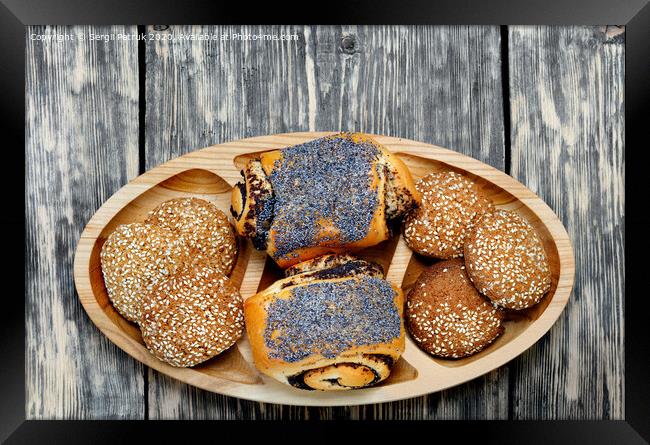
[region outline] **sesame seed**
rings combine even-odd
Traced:
[[[142,299],[150,290],[154,286],[181,268],[190,261],[191,255],[190,250],[183,240],[168,229],[148,224],[138,223],[119,225],[110,235],[102,247],[100,257],[103,276],[109,299],[118,312],[130,321],[137,322],[140,317],[140,308]]]
[[[465,249],[466,264],[469,276],[478,288],[497,305],[515,310],[527,308],[539,302],[551,287],[551,275],[547,257],[542,242],[532,226],[524,219],[516,213],[503,210],[499,210],[493,213],[484,215],[477,223],[468,239]]]
[[[473,286],[462,268],[463,260],[455,259],[435,264],[426,269],[417,280],[416,285],[408,294],[406,311],[410,333],[422,349],[434,355],[445,358],[459,358],[468,356],[478,352],[490,344],[503,332],[501,311],[494,308],[489,301],[480,295]],[[428,292],[421,292],[423,283]],[[444,273],[445,269],[454,273]]]
[[[241,297],[237,290],[220,271],[205,266],[185,269],[159,284],[143,299],[140,326],[146,347],[158,358],[176,367],[194,366],[219,354],[233,345],[242,334],[244,328],[243,305]]]
[[[476,184],[458,173],[452,172],[430,173],[415,184],[422,195],[422,201],[418,208],[410,212],[405,221],[404,230],[405,239],[408,245],[415,251],[426,256],[448,259],[462,256],[464,242],[467,235],[472,228],[477,218],[487,211],[492,211],[493,205],[489,200],[481,195]]]
[[[221,271],[226,275],[231,272],[237,257],[237,245],[234,232],[225,213],[220,210],[213,204],[205,200],[196,198],[178,198],[163,202],[151,211],[145,222],[159,226],[170,230],[180,237],[187,244],[191,251],[191,264],[204,264]]]

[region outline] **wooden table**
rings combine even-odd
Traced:
[[[136,26],[105,27],[29,27],[27,35],[26,98],[26,271],[26,416],[32,419],[157,419],[180,418],[213,419],[343,418],[408,419],[623,419],[624,410],[623,290],[624,282],[624,33],[617,27],[380,26],[304,27],[175,26],[146,28],[161,35],[244,33],[297,33],[298,41],[236,41],[175,39],[44,42],[30,39],[30,34],[98,34],[137,33]],[[506,171],[541,196],[561,218],[573,240],[577,266],[574,294],[558,323],[535,346],[504,367],[464,385],[424,397],[379,405],[326,409],[259,404],[209,393],[177,382],[140,365],[108,341],[90,322],[77,298],[72,277],[73,254],[79,234],[96,209],[119,188],[145,170],[196,148],[244,137],[282,132],[343,129],[398,136],[449,147]]]

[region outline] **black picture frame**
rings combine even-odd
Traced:
[[[642,136],[650,115],[646,110],[650,100],[650,5],[647,0],[581,0],[485,1],[449,0],[434,2],[404,0],[400,2],[350,0],[317,8],[287,2],[259,5],[235,3],[221,4],[205,1],[184,2],[142,0],[134,4],[127,1],[88,1],[4,0],[0,6],[0,74],[2,78],[0,102],[4,141],[4,167],[13,186],[5,201],[12,207],[0,215],[1,233],[24,233],[25,194],[15,193],[16,184],[24,183],[24,152],[18,148],[25,140],[25,26],[36,24],[104,24],[163,23],[186,24],[215,23],[293,23],[330,24],[335,20],[348,24],[537,24],[578,25],[614,24],[626,26],[625,61],[625,174],[626,180],[625,215],[625,421],[438,422],[435,426],[436,437],[441,433],[461,434],[463,439],[512,443],[642,443],[650,438],[650,343],[646,319],[649,306],[644,288],[645,252],[650,251],[647,233],[650,223],[645,207],[645,169],[650,157]],[[12,282],[14,289],[6,291],[0,338],[0,438],[12,443],[69,443],[106,443],[144,437],[163,436],[168,441],[187,440],[190,433],[205,432],[214,436],[215,424],[206,422],[178,423],[156,422],[154,428],[146,422],[25,421],[25,351],[24,300],[16,297],[25,289],[13,278],[20,275],[20,262],[8,260],[3,268],[5,283]],[[243,437],[256,433],[262,425],[278,438],[303,437],[332,439],[332,427],[304,422],[290,425],[264,422],[253,428],[220,424],[217,434],[238,434]],[[380,434],[387,440],[407,428],[420,427],[431,435],[431,425],[424,422],[408,425],[355,422],[344,424],[345,428]],[[17,235],[5,238],[6,253],[26,252]]]

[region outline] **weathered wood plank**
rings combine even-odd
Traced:
[[[577,266],[574,293],[564,313],[549,333],[526,353],[514,361],[511,392],[512,416],[519,419],[571,418],[590,419],[622,419],[624,414],[624,347],[623,343],[624,245],[624,35],[607,36],[603,28],[573,27],[511,27],[509,31],[509,60],[511,111],[512,175],[541,196],[561,218],[573,241]]]
[[[150,168],[171,158],[200,147],[243,137],[291,131],[347,129],[410,138],[445,146],[470,155],[500,168],[504,166],[503,122],[499,27],[180,27],[174,26],[163,33],[298,33],[299,41],[209,41],[167,40],[146,42],[146,167]],[[376,406],[325,409],[291,407],[253,403],[216,395],[187,386],[154,372],[149,371],[149,417],[157,418],[506,418],[508,411],[508,369],[504,367],[469,384],[427,397]]]
[[[96,209],[120,187],[138,174],[138,80],[137,43],[133,41],[92,42],[80,41],[45,42],[30,40],[29,33],[50,34],[135,32],[135,27],[37,27],[27,29],[26,79],[26,417],[32,419],[69,419],[144,418],[144,396],[143,367],[116,347],[94,327],[77,299],[72,276],[74,251],[79,234]]]

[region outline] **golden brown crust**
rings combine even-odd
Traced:
[[[424,256],[446,259],[462,256],[465,239],[478,219],[483,213],[492,211],[494,207],[490,200],[483,196],[473,182],[458,173],[452,172],[432,173],[422,178],[416,185],[422,196],[420,206],[414,210],[406,217],[404,225],[404,234],[405,240],[411,249]]]
[[[143,300],[140,325],[144,342],[151,353],[159,359],[177,367],[190,367],[210,359],[232,346],[243,333],[244,325],[242,300],[238,291],[220,271],[206,267],[186,268],[157,285]]]
[[[421,349],[435,356],[446,358],[462,358],[479,352],[495,340],[504,330],[502,324],[503,314],[496,308],[474,288],[466,272],[464,263],[460,258],[437,263],[424,270],[408,294],[406,314],[409,332]]]
[[[402,320],[403,294],[399,288],[375,277],[362,276],[326,279],[296,284],[292,284],[293,276],[278,281],[268,288],[245,301],[244,306],[247,332],[256,366],[260,371],[284,383],[305,389],[334,390],[357,388],[380,382],[388,376],[393,363],[397,361],[404,349],[404,329]],[[389,340],[385,341],[355,343],[354,337],[344,337],[351,334],[344,329],[328,331],[323,327],[336,321],[326,315],[331,311],[341,317],[348,303],[357,305],[359,300],[342,301],[355,295],[345,293],[380,283],[371,280],[378,280],[386,284],[390,290],[390,308],[386,307],[379,324],[385,323],[388,329],[397,329]],[[295,335],[297,330],[304,329],[304,335],[309,337],[311,329],[321,329],[315,335],[324,342],[318,346],[302,340],[283,343],[291,334],[282,329],[288,329]],[[371,317],[361,311],[355,311],[359,323],[343,323],[347,326],[365,326],[362,317]],[[307,307],[313,308],[316,312],[300,312]],[[312,319],[314,313],[322,314],[324,318]],[[338,333],[346,339],[343,343],[337,343],[341,338]],[[382,333],[380,325],[374,334]],[[301,300],[301,294],[305,294],[308,298]],[[270,327],[286,326],[279,330]],[[396,318],[392,319],[391,312]]]
[[[504,210],[484,215],[476,224],[467,240],[465,247],[465,259],[470,277],[476,287],[496,304],[505,308],[518,310],[530,307],[538,303],[549,290],[551,285],[551,275],[547,257],[542,242],[532,226],[524,219],[516,213]]]
[[[153,225],[140,223],[132,223],[118,226],[109,236],[103,246],[100,254],[102,271],[109,299],[118,312],[130,321],[135,322],[139,320],[141,302],[145,295],[157,284],[181,268],[190,261],[191,253],[185,242],[172,232],[164,228]]]
[[[227,276],[232,270],[237,256],[237,247],[235,235],[226,215],[213,204],[205,200],[196,198],[177,198],[163,202],[150,212],[145,222],[151,224],[171,230],[185,241],[192,251],[192,265],[206,265],[219,270]]]

